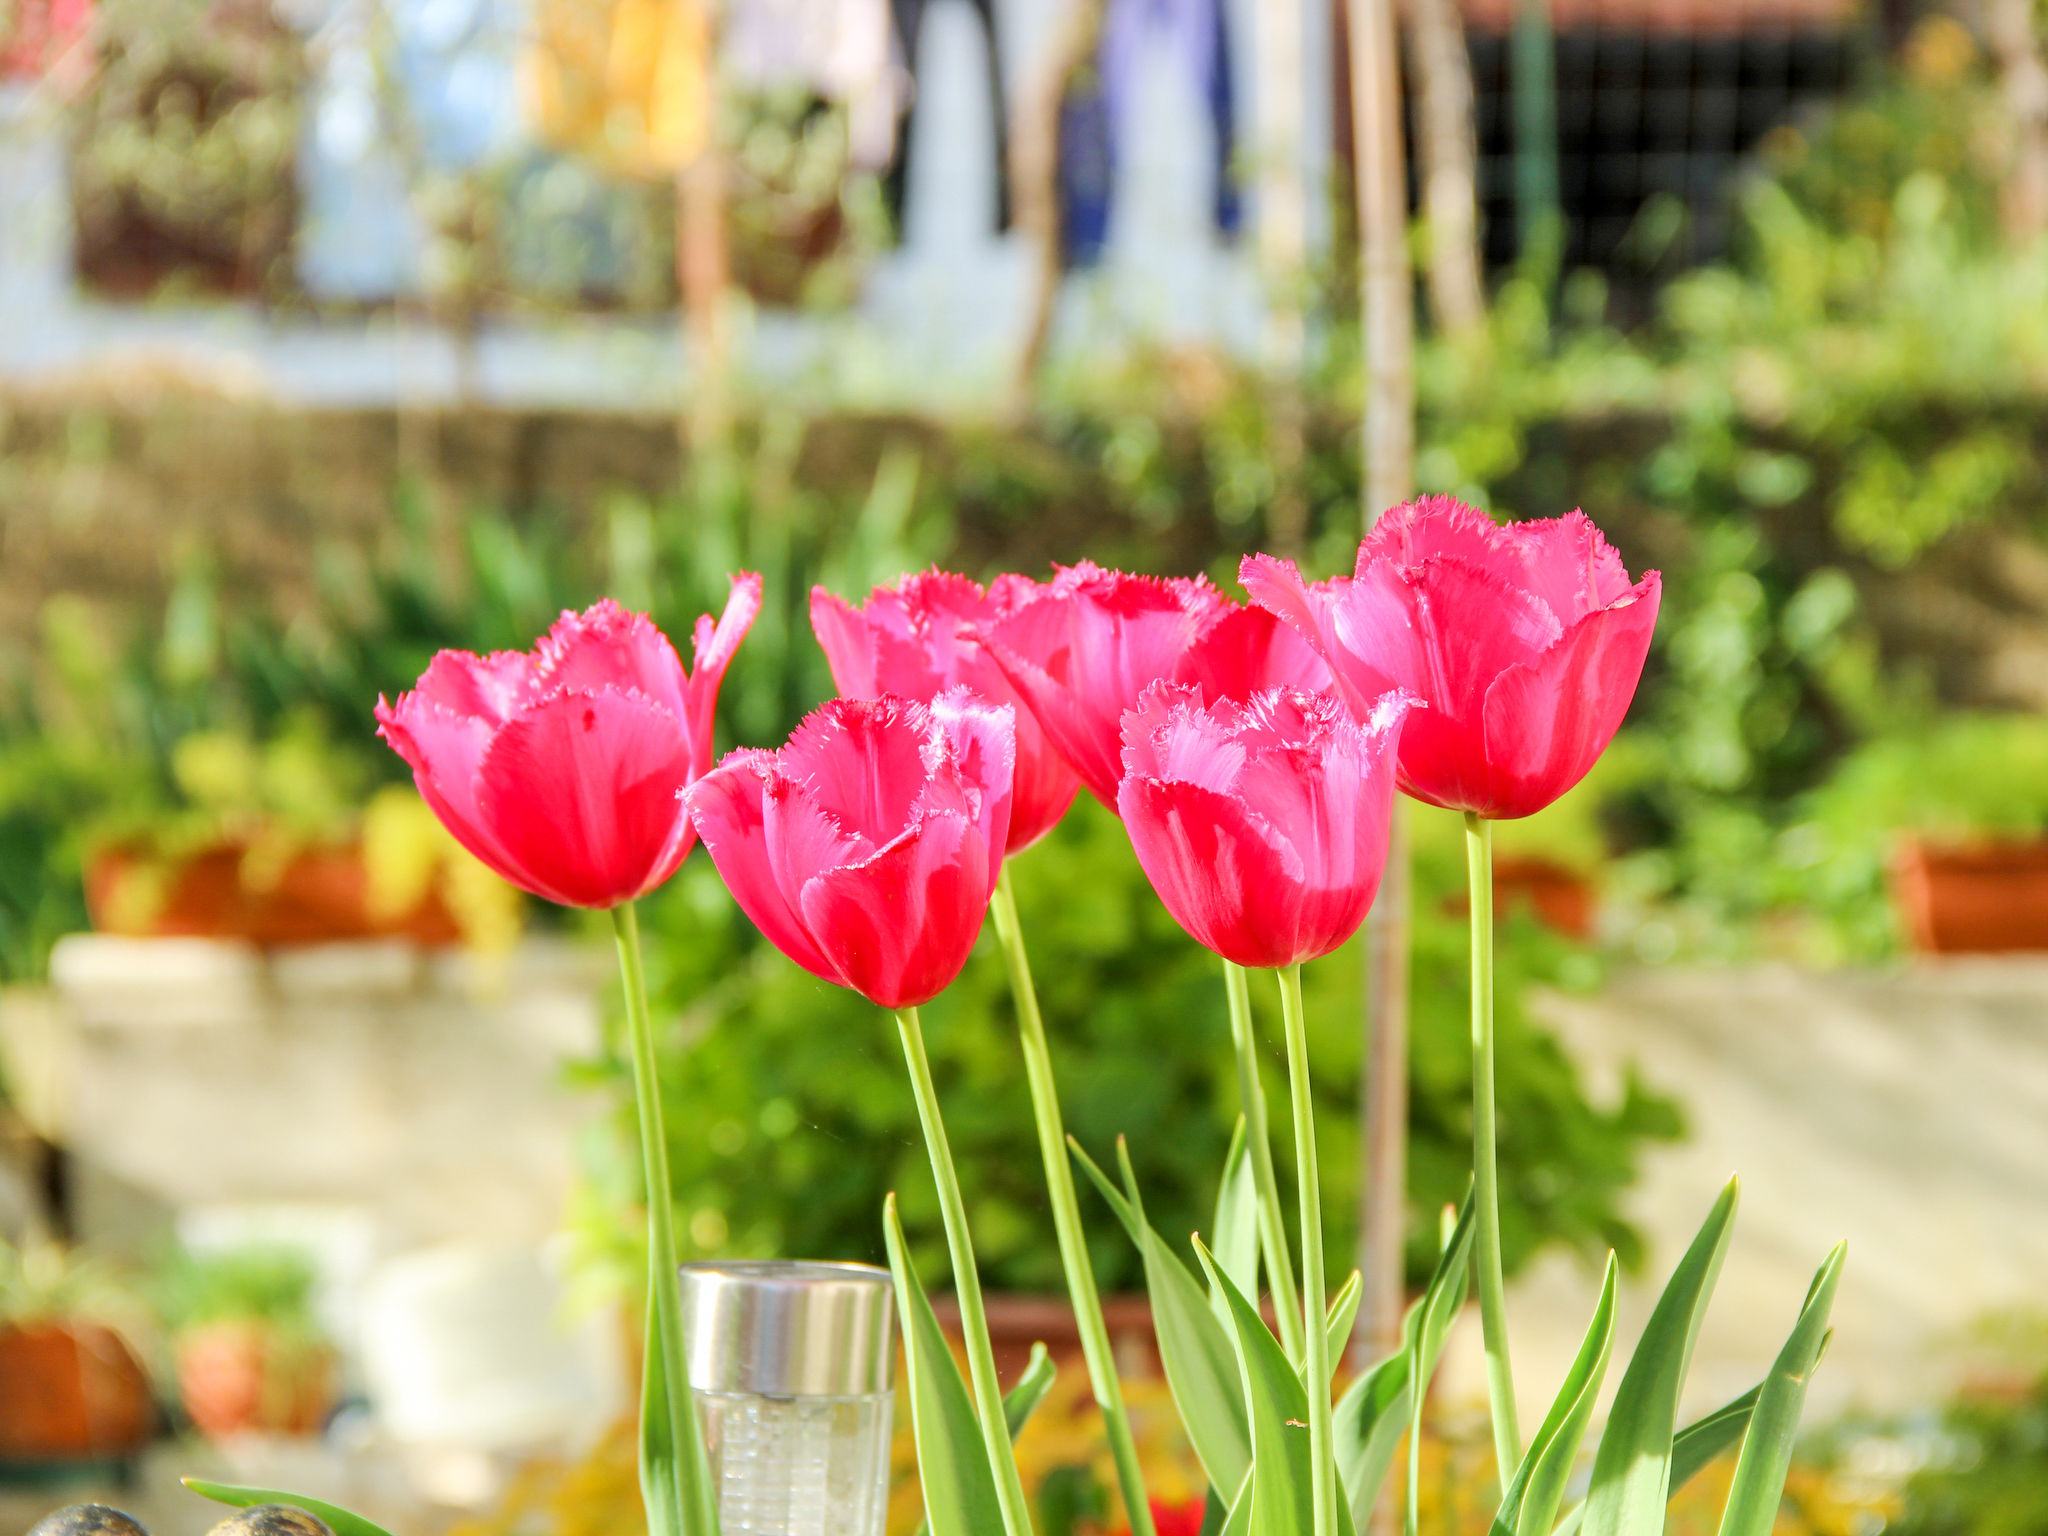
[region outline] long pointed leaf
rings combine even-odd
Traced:
[[[1348,1348],[1362,1296],[1362,1273],[1354,1269],[1329,1305],[1327,1323],[1328,1355],[1333,1362],[1341,1362]]]
[[[1476,1207],[1469,1193],[1423,1295],[1410,1307],[1403,1320],[1403,1346],[1356,1380],[1338,1401],[1335,1417],[1336,1458],[1341,1482],[1354,1521],[1362,1530],[1367,1524],[1409,1416],[1408,1390],[1411,1348],[1419,1336],[1423,1339],[1424,1382],[1435,1369],[1452,1321],[1463,1303],[1470,1266],[1469,1259]],[[1425,1319],[1431,1324],[1424,1337]]]
[[[1780,1506],[1807,1386],[1826,1344],[1828,1317],[1846,1258],[1846,1244],[1838,1244],[1816,1275],[1794,1329],[1765,1380],[1748,1426],[1720,1528],[1720,1536],[1769,1536]]]
[[[1034,1342],[1025,1368],[1003,1399],[1006,1426],[1011,1440],[1015,1441],[1056,1380],[1057,1367],[1043,1342]]]
[[[1742,1439],[1762,1390],[1760,1385],[1680,1430],[1673,1440],[1669,1493],[1673,1498],[1698,1473]],[[1583,1520],[1585,1507],[1583,1502],[1568,1511],[1551,1536],[1574,1536]]]
[[[984,1536],[1004,1529],[994,1478],[965,1383],[910,1260],[893,1193],[885,1201],[885,1234],[907,1361],[914,1432],[923,1496],[932,1536]]]
[[[225,1484],[188,1476],[180,1481],[189,1491],[217,1503],[236,1508],[249,1508],[273,1504],[297,1508],[320,1519],[338,1536],[391,1536],[390,1532],[364,1517],[325,1501],[274,1489]]]
[[[1610,1252],[1594,1314],[1575,1360],[1510,1484],[1492,1527],[1492,1536],[1541,1536],[1550,1531],[1593,1411],[1611,1351],[1615,1319],[1616,1260]]]
[[[1140,1251],[1162,1364],[1185,1428],[1212,1485],[1227,1499],[1242,1485],[1252,1459],[1251,1439],[1239,1383],[1239,1370],[1232,1343],[1211,1308],[1203,1286],[1144,1219],[1133,1177],[1127,1194],[1118,1191],[1098,1166],[1070,1139],[1075,1158],[1118,1216]]]
[[[1729,1181],[1659,1299],[1620,1383],[1594,1463],[1583,1525],[1585,1536],[1661,1536],[1668,1498],[1677,1403],[1705,1307],[1725,1254],[1739,1193],[1739,1181]]]
[[[1195,1249],[1213,1284],[1225,1295],[1231,1309],[1253,1449],[1253,1497],[1247,1536],[1300,1536],[1314,1524],[1307,1391],[1283,1349],[1253,1305],[1219,1267],[1198,1239]],[[1340,1532],[1354,1528],[1345,1502],[1338,1500]]]
[[[678,1465],[665,1366],[665,1354],[660,1345],[656,1277],[650,1265],[638,1448],[640,1482],[651,1536],[679,1536],[689,1528],[683,1468]]]
[[[1219,1190],[1212,1234],[1214,1254],[1221,1268],[1243,1292],[1251,1296],[1259,1295],[1259,1241],[1257,1195],[1244,1117],[1239,1117],[1232,1137]],[[1228,1306],[1223,1296],[1212,1291],[1211,1302],[1220,1322],[1228,1326]]]

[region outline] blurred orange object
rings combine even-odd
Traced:
[[[257,884],[244,878],[249,846],[227,840],[173,862],[117,847],[89,860],[85,880],[88,911],[96,930],[137,936],[241,938],[262,945],[303,944],[396,936],[429,946],[453,945],[463,937],[459,925],[437,890],[429,889],[411,909],[389,917],[375,912],[369,897],[369,874],[361,849],[352,845],[303,850],[288,857],[275,877]]]
[[[2048,840],[1964,845],[1940,845],[1910,838],[1901,844],[1891,867],[1893,893],[1914,949],[1929,954],[1994,953],[2048,950]]]
[[[119,1335],[103,1325],[85,1322],[38,1322],[0,1327],[0,1461],[38,1461],[122,1457],[137,1451],[149,1438],[154,1416],[147,1374]]]
[[[669,176],[690,165],[710,143],[711,20],[706,0],[542,0],[535,17],[534,40],[522,67],[526,106],[543,139],[632,175]]]
[[[1520,906],[1529,908],[1540,921],[1571,938],[1586,939],[1592,935],[1595,905],[1593,885],[1584,874],[1555,860],[1531,856],[1502,856],[1493,865],[1493,904],[1497,921]],[[1468,897],[1460,893],[1446,900],[1444,909],[1462,916],[1469,911]]]
[[[333,1349],[321,1342],[296,1339],[260,1322],[225,1321],[201,1326],[179,1340],[176,1351],[179,1392],[187,1414],[204,1435],[216,1440],[244,1432],[311,1435],[322,1427],[335,1402]]]

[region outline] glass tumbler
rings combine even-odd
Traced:
[[[721,1536],[883,1536],[890,1468],[893,1295],[888,1271],[862,1264],[765,1261],[720,1261],[681,1266],[681,1284],[689,1374],[719,1496]]]

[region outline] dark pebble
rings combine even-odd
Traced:
[[[49,1514],[31,1529],[27,1536],[148,1536],[146,1530],[129,1515],[113,1507],[97,1504],[67,1506]]]
[[[334,1536],[329,1527],[317,1517],[296,1507],[280,1504],[268,1504],[241,1510],[215,1526],[208,1536]]]

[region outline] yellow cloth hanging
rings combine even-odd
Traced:
[[[707,0],[542,0],[523,74],[527,110],[542,140],[632,175],[671,176],[692,162],[710,143],[711,27]]]

